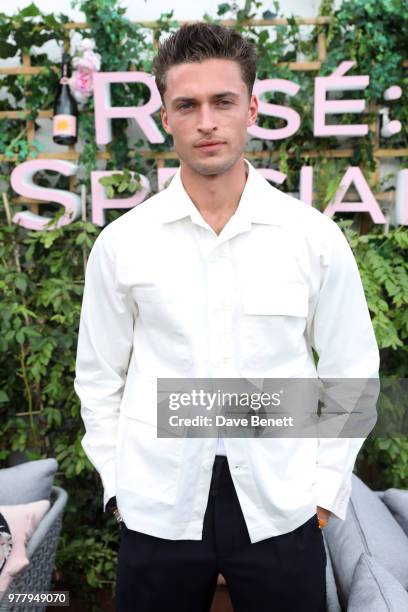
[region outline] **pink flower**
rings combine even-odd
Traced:
[[[83,51],[90,49],[91,50],[95,48],[95,42],[91,39],[87,38],[83,38],[81,42],[80,47]]]
[[[85,51],[82,57],[78,57],[74,58],[73,62],[73,66],[76,68],[82,67],[87,68],[94,71],[99,71],[100,67],[100,55],[95,53],[91,51]]]
[[[70,79],[69,80],[69,86],[72,94],[77,102],[81,103],[86,101],[93,92],[93,71],[87,70],[82,68],[78,70],[74,70]]]
[[[74,71],[75,78],[74,79],[74,87],[83,93],[91,93],[93,90],[93,71],[84,68],[80,68]]]
[[[93,91],[94,81],[93,76],[94,72],[99,71],[101,66],[101,56],[93,51],[95,44],[91,39],[83,39],[77,54],[73,59],[72,63],[74,70],[69,81],[69,86],[73,95],[77,102],[81,103],[86,101],[91,95]]]

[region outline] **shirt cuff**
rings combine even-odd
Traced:
[[[320,470],[317,481],[316,505],[330,511],[338,518],[345,521],[347,509],[351,494],[351,477],[345,481],[339,482],[337,476],[327,470]]]
[[[104,491],[103,496],[103,508],[105,512],[108,501],[116,495],[116,480],[114,474],[114,463],[112,460],[110,467],[106,466],[104,470],[100,473]]]

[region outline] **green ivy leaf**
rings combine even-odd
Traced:
[[[222,3],[218,5],[217,10],[217,15],[221,16],[231,10],[231,5],[228,3]]]
[[[9,397],[5,390],[0,389],[0,403],[10,402],[9,401]]]
[[[269,10],[267,10],[262,13],[262,19],[267,20],[272,20],[276,18],[277,14],[276,12],[273,12]]]
[[[15,336],[15,338],[18,344],[22,345],[24,342],[25,338],[25,334],[22,328],[21,330],[18,330]]]
[[[0,58],[5,59],[9,58],[10,57],[15,57],[19,49],[18,46],[8,43],[3,39],[0,38]]]
[[[30,5],[20,11],[19,15],[24,18],[28,17],[32,17],[39,16],[40,12],[37,6],[33,3],[30,4]]]

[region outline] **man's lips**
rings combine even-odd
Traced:
[[[198,145],[196,145],[196,148],[205,149],[211,149],[219,147],[225,144],[225,143],[220,141],[218,142],[211,142],[205,143]]]

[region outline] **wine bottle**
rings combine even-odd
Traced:
[[[63,53],[62,57],[61,76],[58,87],[54,104],[53,115],[53,125],[52,129],[53,135],[53,141],[58,144],[65,145],[70,145],[77,142],[77,120],[78,112],[76,100],[72,95],[68,84],[69,76],[69,54]]]

